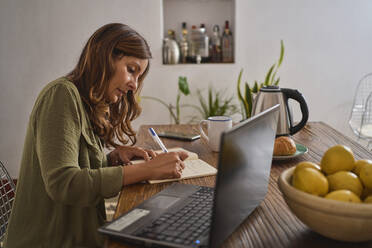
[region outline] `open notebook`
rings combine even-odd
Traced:
[[[169,148],[168,150],[169,152],[176,151],[185,151],[189,155],[187,159],[184,161],[185,167],[185,169],[183,170],[181,178],[170,179],[158,180],[149,180],[148,182],[151,184],[167,182],[176,181],[184,179],[200,177],[207,176],[216,175],[218,170],[204,161],[198,158],[198,156],[196,153],[188,151],[182,148]],[[136,160],[131,162],[134,164],[144,162],[144,160]],[[160,153],[163,151],[155,151]]]

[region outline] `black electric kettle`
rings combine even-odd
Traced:
[[[255,99],[253,103],[252,112],[252,116],[259,113],[268,108],[277,104],[280,104],[279,116],[277,129],[276,136],[287,135],[293,135],[304,127],[308,119],[309,112],[308,111],[308,107],[305,100],[300,92],[294,89],[282,88],[277,87],[279,86],[266,86],[261,88]],[[302,119],[297,125],[293,126],[293,114],[292,114],[288,104],[288,99],[292,99],[296,101],[300,104],[300,108],[302,113]]]

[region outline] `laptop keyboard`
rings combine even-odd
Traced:
[[[210,228],[213,202],[214,188],[202,187],[200,189],[191,195],[192,201],[187,204],[181,209],[174,213],[165,213],[162,215],[148,226],[141,230],[141,231],[138,235],[145,238],[185,245],[197,244],[201,243],[198,239],[204,232]]]

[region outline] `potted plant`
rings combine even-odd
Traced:
[[[203,95],[202,90],[198,89],[196,93],[199,101],[200,106],[191,105],[200,112],[202,119],[206,119],[211,116],[221,116],[225,115],[227,116],[231,116],[239,112],[237,106],[233,102],[233,96],[227,98],[223,93],[223,91],[216,91],[210,86],[208,89],[208,94],[206,99]],[[192,120],[198,119],[195,115]]]
[[[242,68],[239,74],[237,84],[237,88],[238,98],[241,104],[241,112],[243,119],[247,119],[247,118],[251,117],[253,101],[255,96],[259,91],[261,87],[271,85],[278,85],[281,79],[276,77],[276,75],[278,70],[282,63],[284,55],[284,47],[283,40],[281,40],[281,46],[280,55],[278,61],[272,65],[267,73],[264,81],[260,83],[255,81],[252,88],[246,81],[245,83],[244,92],[244,96],[240,89],[242,73],[244,72]]]

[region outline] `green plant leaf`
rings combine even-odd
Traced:
[[[188,95],[190,94],[189,85],[188,87],[187,78],[185,77],[181,77],[180,75],[178,82],[179,89],[183,94],[187,96]]]
[[[208,89],[208,115],[211,116],[209,115],[213,114],[213,94],[212,89],[210,86]]]
[[[232,116],[234,114],[238,113],[239,111],[238,112],[238,108],[233,102],[234,98],[235,100],[234,96],[231,96],[231,97],[226,100],[225,99],[224,109],[225,109],[223,113],[223,115]]]
[[[284,55],[285,50],[283,40],[281,40],[281,47],[280,56],[278,61],[278,65],[277,67],[278,69],[281,65],[284,57]]]
[[[274,85],[278,86],[279,85],[280,77],[275,81]]]
[[[247,101],[248,109],[247,114],[247,118],[251,117],[252,107],[252,93],[250,88],[247,82],[245,85],[245,97]]]
[[[277,66],[273,74],[272,73],[271,81],[270,79],[271,84],[269,85],[272,85],[275,79],[275,78],[277,71],[278,67]]]
[[[241,70],[238,77],[237,86],[237,91],[239,100],[244,104],[244,99],[241,93],[240,89],[241,79],[243,71],[243,69],[241,69]]]
[[[217,92],[215,93],[215,97],[213,97],[213,92],[212,88],[209,88],[209,95],[210,99],[209,106],[209,116],[215,116],[218,109],[219,93]]]
[[[269,70],[265,78],[264,85],[266,86],[270,84],[270,77],[273,70],[276,64],[273,64]]]
[[[180,106],[179,102],[180,104],[180,100],[181,94],[179,93],[177,94],[176,105],[176,115],[178,122],[177,124],[179,124],[180,120]]]
[[[242,109],[242,114],[243,118],[247,116],[248,110],[248,106],[246,100],[247,99],[244,99],[241,93],[240,88],[241,79],[243,71],[243,69],[242,68],[239,74],[237,84],[237,88],[238,98],[241,103]]]
[[[213,116],[219,115],[218,114],[218,113],[220,106],[219,100],[220,96],[219,92],[217,92],[215,98],[212,108]]]
[[[259,87],[257,81],[255,81],[252,91],[252,93],[258,93],[259,89]]]
[[[228,101],[225,101],[223,105],[220,107],[218,112],[216,113],[220,116],[226,115],[224,114],[226,113],[228,108],[228,103],[229,105]]]

